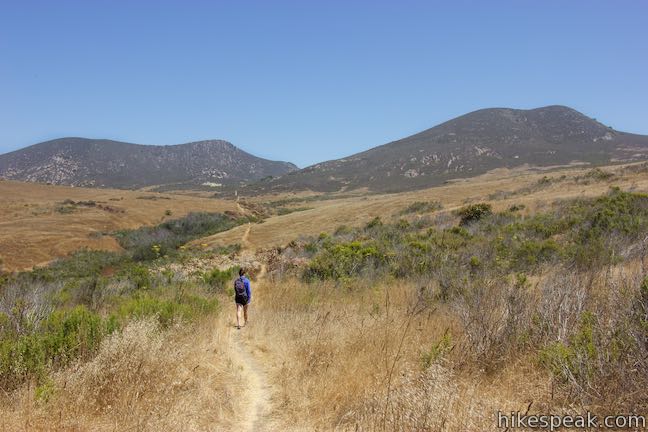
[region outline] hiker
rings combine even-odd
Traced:
[[[236,310],[237,325],[237,329],[241,329],[240,320],[241,310],[243,311],[244,319],[243,325],[246,325],[248,320],[248,306],[251,300],[251,292],[250,281],[245,275],[245,271],[242,267],[239,271],[239,277],[234,282],[235,300],[237,311]]]

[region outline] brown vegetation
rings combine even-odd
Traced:
[[[18,270],[44,264],[55,258],[64,256],[81,248],[101,250],[120,250],[119,244],[109,234],[118,230],[156,224],[165,219],[180,217],[192,211],[208,211],[213,212],[236,211],[234,202],[185,195],[157,194],[147,192],[146,197],[158,197],[162,199],[142,199],[143,193],[135,191],[78,188],[6,181],[0,181],[0,198],[3,204],[0,210],[0,258],[6,271]],[[69,204],[84,203],[95,202],[94,206]],[[62,206],[71,210],[62,212],[58,209]],[[171,211],[173,216],[166,215],[167,210]]]

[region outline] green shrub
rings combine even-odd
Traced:
[[[178,320],[189,320],[216,310],[218,302],[206,294],[204,285],[181,284],[173,287],[173,274],[163,272],[161,278],[154,278],[146,265],[135,262],[126,254],[82,250],[67,258],[58,260],[46,267],[9,276],[0,290],[0,389],[11,390],[28,380],[35,380],[41,398],[49,398],[46,378],[50,372],[78,360],[84,361],[92,357],[105,336],[120,329],[131,319],[154,314],[165,327]],[[181,233],[188,233],[191,229],[181,228]],[[211,275],[212,281],[217,279],[217,275]]]
[[[555,342],[548,345],[539,352],[539,362],[551,372],[554,376],[566,381],[569,373],[574,368],[572,363],[574,355],[575,355],[573,349],[562,342]]]
[[[187,320],[192,320],[201,315],[216,310],[218,303],[216,299],[207,299],[203,297],[193,296],[184,296],[176,300],[163,299],[154,297],[147,293],[126,300],[121,303],[112,318],[112,322],[123,323],[133,318],[141,318],[154,315],[163,327],[167,327],[178,319]]]
[[[10,390],[26,380],[32,378],[40,381],[45,375],[46,371],[46,357],[45,348],[41,338],[35,334],[28,334],[15,339],[4,339],[0,340],[0,383],[2,388]]]
[[[605,181],[609,180],[614,177],[614,174],[603,170],[600,168],[594,168],[586,173],[584,176],[587,179],[591,179],[597,181]]]
[[[204,282],[215,290],[221,291],[225,289],[228,284],[233,282],[236,276],[238,275],[239,267],[235,266],[230,268],[226,270],[222,270],[215,268],[208,272],[203,273],[202,278]]]
[[[449,229],[447,232],[466,238],[470,238],[471,236],[469,232],[465,228],[460,226],[456,226]]]
[[[35,332],[7,337],[0,340],[0,388],[12,388],[31,377],[39,382],[45,377],[49,369],[64,366],[79,358],[89,358],[96,350],[106,331],[104,323],[99,315],[90,311],[84,306],[78,306],[68,310],[59,310],[52,312],[39,329]]]
[[[576,379],[576,383],[582,383],[588,381],[594,372],[595,365],[598,353],[597,344],[601,342],[596,340],[596,318],[594,314],[588,311],[581,313],[579,325],[576,331],[570,338],[568,344],[561,342],[556,342],[549,345],[540,351],[539,356],[540,363],[550,370],[555,376],[565,382]]]
[[[77,207],[74,205],[59,205],[55,207],[56,211],[61,214],[69,214],[73,213],[76,209]]]
[[[45,281],[58,281],[73,278],[78,278],[95,277],[108,267],[118,267],[122,265],[127,261],[127,257],[114,252],[85,250],[81,250],[76,252],[69,257],[55,261],[47,267],[37,268],[30,272],[24,273],[19,277],[25,279]]]
[[[630,247],[648,234],[648,196],[611,189],[609,194],[596,198],[571,200],[556,203],[551,211],[530,216],[519,215],[512,212],[493,213],[489,204],[483,203],[466,206],[457,213],[461,218],[460,225],[441,231],[431,227],[423,234],[419,225],[402,219],[388,224],[376,217],[362,229],[354,230],[344,227],[335,231],[345,236],[321,236],[302,246],[294,244],[292,249],[302,248],[306,255],[314,257],[305,275],[309,277],[334,279],[351,277],[372,270],[377,270],[376,274],[389,273],[399,278],[415,274],[442,275],[444,279],[457,274],[466,274],[466,269],[474,270],[467,277],[483,276],[511,272],[533,272],[549,264],[575,265],[584,269],[616,262],[631,250],[635,255],[640,248]],[[364,255],[358,251],[368,246],[371,250]]]
[[[444,358],[447,354],[451,352],[454,346],[451,335],[447,330],[442,337],[436,342],[432,344],[430,350],[422,354],[422,360],[424,369],[426,369]]]
[[[478,203],[463,207],[457,211],[457,215],[461,217],[460,225],[465,225],[474,222],[478,221],[486,216],[490,215],[492,212],[492,208],[490,204],[486,203]]]
[[[306,278],[333,279],[342,279],[359,275],[362,271],[374,266],[384,258],[375,246],[368,244],[364,244],[358,241],[336,244],[325,247],[310,263],[305,272]]]
[[[535,267],[543,263],[549,262],[558,257],[562,251],[560,247],[555,241],[548,239],[550,240],[524,240],[513,250],[512,255],[513,267],[517,270],[523,270]]]
[[[221,213],[212,213],[200,212],[198,213],[190,213],[182,218],[166,221],[154,227],[144,227],[134,230],[117,232],[115,235],[121,246],[132,252],[133,259],[137,261],[153,260],[159,257],[175,253],[180,246],[194,239],[215,234],[230,229],[235,226],[248,222],[251,218],[241,218],[235,219]],[[153,249],[154,244],[157,248]]]
[[[152,281],[149,269],[141,264],[131,264],[124,267],[120,273],[121,276],[129,280],[134,284],[137,289],[144,289],[151,288],[152,284]]]
[[[378,216],[377,216],[369,222],[365,227],[366,230],[371,230],[371,229],[383,226],[383,223],[380,217]]]
[[[623,245],[633,241],[637,238],[648,233],[648,195],[623,192],[616,188],[612,188],[609,194],[592,200],[585,200],[577,202],[569,207],[569,216],[573,231],[571,236],[572,244],[570,254],[575,262],[581,267],[588,267],[594,265],[602,265],[613,262],[614,256],[619,256]]]
[[[318,250],[318,246],[316,242],[310,242],[304,245],[304,251],[308,253],[309,254],[313,254],[317,252]]]
[[[47,403],[56,392],[56,387],[53,381],[48,379],[44,379],[42,384],[37,386],[35,389],[35,400],[40,402]]]
[[[546,176],[544,176],[537,181],[538,185],[547,185],[551,184],[552,180],[552,179]]]
[[[43,329],[43,338],[48,358],[53,359],[59,365],[67,364],[71,360],[81,357],[88,357],[96,350],[103,335],[102,320],[99,315],[90,311],[84,306],[78,306],[68,311],[62,310],[53,312],[44,324]]]
[[[410,227],[410,223],[405,219],[399,219],[397,223],[396,224],[396,228],[400,230],[406,230]]]

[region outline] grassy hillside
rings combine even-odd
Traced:
[[[419,191],[394,194],[290,194],[268,195],[245,199],[257,205],[266,206],[272,210],[277,207],[290,208],[312,208],[267,219],[261,224],[252,226],[250,240],[252,246],[262,248],[284,245],[301,235],[317,235],[323,231],[333,231],[340,225],[361,226],[369,219],[379,216],[386,220],[398,216],[407,207],[417,202],[438,203],[447,211],[459,208],[467,203],[489,200],[496,210],[503,210],[515,204],[525,204],[525,212],[534,211],[557,199],[564,199],[604,194],[611,185],[617,185],[625,189],[648,190],[647,167],[643,164],[630,165],[603,167],[597,170],[587,167],[576,167],[552,170],[497,170],[485,175]],[[211,245],[221,246],[237,242],[245,228],[241,227],[200,240]]]
[[[189,212],[233,212],[237,210],[234,202],[185,195],[163,194],[141,191],[77,188],[5,181],[0,181],[0,195],[4,203],[0,210],[0,267],[8,271],[27,269],[67,255],[81,248],[116,251],[122,249],[111,233],[119,230],[136,228],[145,225],[155,225],[162,221],[184,216]]]

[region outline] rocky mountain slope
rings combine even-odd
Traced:
[[[228,142],[220,140],[202,141],[170,146],[142,145],[106,140],[78,138],[62,138],[38,144],[0,156],[0,177],[15,180],[79,186],[98,187],[133,188],[164,184],[179,187],[194,187],[202,185],[234,185],[271,176],[279,176],[298,168],[291,163],[266,160],[247,153]]]
[[[324,162],[290,173],[279,178],[269,179],[253,184],[245,189],[250,193],[311,189],[319,192],[367,188],[371,190],[385,192],[407,190],[437,185],[449,179],[475,176],[495,168],[505,167],[510,168],[526,164],[537,166],[563,165],[578,162],[595,164],[648,158],[648,137],[616,131],[570,108],[562,106],[550,106],[528,110],[501,108],[485,109],[469,113],[414,135],[341,159]]]

